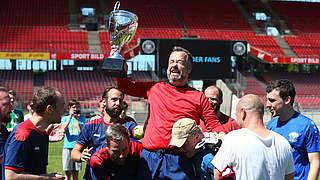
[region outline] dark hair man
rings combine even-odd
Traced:
[[[99,119],[93,120],[86,123],[82,130],[76,143],[71,153],[71,160],[78,162],[86,162],[90,159],[91,155],[96,152],[98,147],[99,147],[105,143],[105,132],[107,128],[110,124],[114,124],[118,123],[122,124],[128,128],[130,133],[132,133],[134,129],[137,125],[135,122],[123,120],[119,116],[122,111],[122,105],[124,96],[122,92],[116,87],[108,87],[103,93],[102,98],[106,103],[105,111],[104,116]],[[85,176],[84,174],[84,179],[90,179],[90,174],[91,168],[88,162],[86,169]]]
[[[3,170],[2,179],[53,179],[64,179],[61,173],[55,173],[47,174],[48,154],[49,135],[47,134],[46,130],[49,125],[56,123],[60,123],[61,117],[65,111],[64,99],[61,92],[55,88],[47,87],[45,88],[41,88],[33,95],[33,106],[34,112],[31,118],[16,126],[9,136],[5,146],[4,160],[3,165],[4,169]]]
[[[136,179],[138,170],[138,166],[142,149],[142,144],[134,140],[130,140],[129,130],[124,126],[120,124],[114,124],[107,127],[106,133],[106,141],[102,148],[93,155],[90,161],[92,167],[92,179],[96,180],[105,179],[121,179],[132,180]]]
[[[149,114],[146,127],[142,141],[144,149],[141,155],[143,160],[141,165],[138,179],[193,179],[195,175],[193,169],[191,160],[182,156],[175,152],[175,148],[171,149],[169,146],[171,135],[171,128],[175,122],[184,117],[194,119],[198,125],[202,119],[208,131],[214,131],[218,132],[223,131],[218,119],[214,113],[210,105],[208,100],[203,93],[196,90],[188,86],[188,79],[192,69],[192,56],[189,51],[181,47],[177,46],[173,48],[168,61],[167,76],[170,83],[160,82],[135,82],[131,81],[127,78],[116,78],[119,88],[125,93],[129,95],[148,98],[149,106]],[[114,45],[111,54],[115,51]]]
[[[258,96],[251,94],[242,97],[236,107],[236,115],[239,126],[243,129],[236,130],[229,133],[225,136],[222,145],[212,162],[215,168],[214,173],[215,179],[220,179],[226,169],[230,168],[234,170],[236,179],[268,180],[271,179],[284,179],[286,180],[293,179],[294,173],[294,168],[293,159],[290,146],[286,139],[280,135],[265,128],[263,121],[264,105]]]
[[[295,167],[295,179],[299,180],[304,179],[313,180],[317,180],[319,175],[320,163],[320,152],[319,131],[313,120],[295,111],[293,107],[295,95],[295,89],[293,84],[288,80],[277,80],[268,85],[266,89],[267,95],[267,102],[266,106],[270,111],[274,119],[268,122],[267,128],[271,130],[280,134],[288,140],[293,150],[292,154],[294,159]]]
[[[61,127],[65,132],[64,144],[63,149],[62,155],[63,169],[65,171],[66,177],[67,180],[71,179],[71,175],[73,179],[73,180],[77,180],[78,178],[78,173],[81,169],[83,165],[79,162],[75,162],[71,160],[71,152],[77,141],[79,137],[79,135],[82,129],[85,124],[86,120],[84,116],[81,116],[81,112],[80,103],[75,99],[73,99],[68,102],[69,114],[69,115],[62,117],[61,123]]]
[[[213,109],[219,120],[219,121],[224,129],[225,132],[228,133],[233,130],[236,130],[240,128],[236,121],[232,118],[226,115],[220,111],[220,107],[223,102],[223,93],[221,89],[216,86],[212,86],[214,85],[207,87],[204,92],[205,95],[208,99]],[[207,131],[206,130],[202,123],[201,126],[201,127],[203,131]]]

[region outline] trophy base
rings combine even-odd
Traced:
[[[127,77],[127,73],[124,69],[124,66],[125,60],[120,58],[119,59],[113,58],[107,57],[109,58],[105,58],[103,63],[102,68],[103,74],[107,76],[120,77]]]

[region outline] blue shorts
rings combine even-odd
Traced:
[[[187,158],[177,154],[169,153],[165,150],[161,149],[157,151],[150,151],[146,149],[142,149],[140,165],[138,172],[138,179],[149,180],[167,179],[182,180],[191,180],[195,179],[195,172],[193,166],[192,159]]]

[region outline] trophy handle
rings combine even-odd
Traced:
[[[120,1],[118,1],[115,3],[114,10],[114,11],[119,10],[120,6]]]

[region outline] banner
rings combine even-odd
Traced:
[[[27,53],[19,52],[0,52],[0,59],[23,59],[40,60],[45,60],[50,59],[50,53],[29,53],[25,52]]]
[[[99,53],[53,53],[50,55],[51,59],[55,59],[59,60],[63,59],[74,60],[102,60],[106,57],[108,57],[108,55],[107,54]]]
[[[72,60],[103,60],[109,56],[109,54],[97,53],[51,53],[50,58],[51,59],[61,60],[65,59]],[[139,46],[135,46],[124,53],[123,57],[127,60],[128,60],[138,55],[139,53]]]
[[[289,64],[320,64],[320,58],[306,57],[273,57],[269,54],[257,48],[251,46],[250,51],[253,54],[262,60],[269,63]]]

